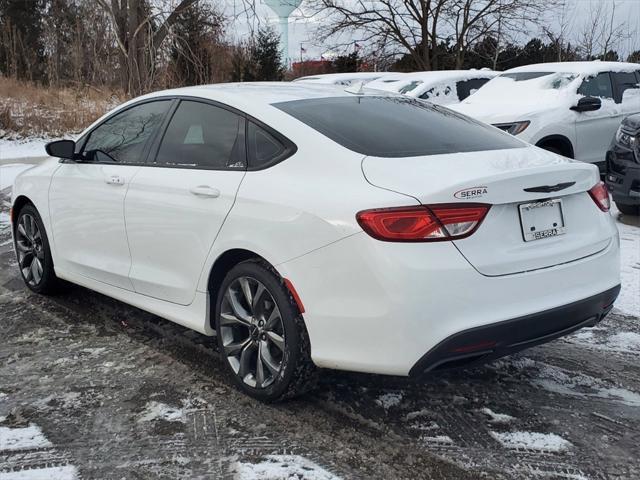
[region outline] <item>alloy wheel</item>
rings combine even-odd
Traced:
[[[16,231],[16,248],[18,256],[18,263],[25,282],[32,287],[36,287],[41,283],[44,270],[45,255],[43,241],[40,230],[34,217],[30,214],[25,213],[20,217]]]
[[[221,306],[218,333],[221,337],[224,355],[237,376],[248,386],[259,389],[266,388],[273,383],[282,369],[286,345],[284,329],[280,311],[273,297],[264,284],[252,277],[242,276],[232,281],[225,291]]]

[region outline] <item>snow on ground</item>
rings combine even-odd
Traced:
[[[494,423],[508,423],[517,419],[514,417],[506,414],[496,413],[490,409],[485,407],[480,411],[489,417],[489,422]]]
[[[403,398],[403,393],[387,393],[382,395],[377,398],[376,403],[381,406],[386,410],[392,407],[398,406],[401,402]]]
[[[40,157],[47,156],[44,147],[46,144],[55,139],[49,138],[26,138],[28,139],[16,140],[0,139],[0,160],[7,159],[13,159],[33,157]]]
[[[636,226],[620,222],[619,213],[614,205],[612,208],[612,215],[617,219],[616,223],[618,227],[620,235],[621,259],[621,273],[622,289],[614,307],[623,313],[629,315],[640,317],[640,218],[635,219]]]
[[[9,472],[0,472],[0,480],[74,480],[78,478],[77,470],[74,466],[68,465],[63,466],[48,467],[37,469],[31,469]]]
[[[339,478],[326,470],[307,459],[303,457],[295,455],[266,455],[264,460],[258,463],[250,463],[238,462],[233,469],[235,473],[234,479],[239,480],[339,480]]]
[[[541,450],[555,452],[559,452],[564,451],[570,448],[572,444],[558,435],[551,433],[521,432],[497,432],[491,431],[489,434],[503,446],[510,449],[520,449]]]
[[[0,427],[0,451],[7,450],[16,450],[40,448],[52,446],[51,444],[45,437],[39,427],[31,423],[28,427],[18,428]]]
[[[163,420],[171,422],[177,421],[181,422],[185,422],[185,417],[183,409],[170,406],[164,403],[155,401],[151,401],[146,404],[145,409],[140,416],[138,421],[143,422],[158,420]]]
[[[640,407],[640,394],[590,376],[586,374],[566,370],[557,366],[535,361],[528,358],[520,358],[510,363],[524,367],[533,367],[538,369],[538,373],[532,381],[532,383],[546,390],[560,395],[587,398],[602,398],[616,401],[627,406]],[[493,364],[498,368],[505,363],[502,359]]]
[[[0,165],[0,190],[11,187],[12,186],[16,176],[20,173],[34,166],[30,164],[8,164],[6,165]]]

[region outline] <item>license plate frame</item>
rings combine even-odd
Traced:
[[[528,242],[550,238],[566,234],[566,226],[562,201],[560,198],[551,199],[526,203],[518,205],[522,236],[524,241]]]

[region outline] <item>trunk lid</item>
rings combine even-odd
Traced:
[[[442,203],[484,203],[493,205],[478,230],[468,238],[453,241],[457,248],[476,270],[487,276],[497,276],[533,270],[569,262],[597,253],[607,247],[612,240],[608,216],[598,208],[587,192],[600,180],[596,166],[570,160],[534,147],[403,158],[365,157],[361,166],[367,181],[378,187],[409,195],[426,205]],[[536,240],[525,241],[524,229],[552,227],[545,222],[557,222],[555,215],[561,215],[560,222],[564,222],[564,234]],[[532,213],[521,213],[520,206],[550,199],[559,199],[559,207],[532,209]],[[555,187],[558,191],[545,191],[546,187]]]

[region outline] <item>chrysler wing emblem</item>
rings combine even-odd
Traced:
[[[560,191],[575,185],[576,182],[565,182],[563,183],[559,183],[555,185],[548,185],[532,187],[528,188],[524,188],[524,191],[528,192],[537,193],[547,193]]]

